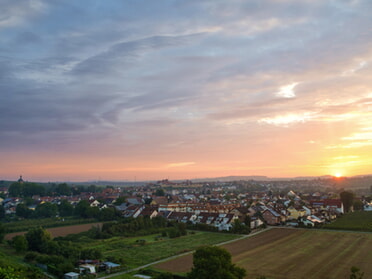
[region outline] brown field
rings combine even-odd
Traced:
[[[63,227],[47,228],[46,230],[50,232],[53,238],[54,237],[65,236],[69,234],[73,234],[80,233],[86,231],[87,231],[93,227],[91,226],[102,226],[102,223],[89,223],[91,224],[86,224],[67,226]],[[14,236],[19,235],[23,235],[27,232],[17,232],[13,233],[10,233],[5,235],[5,240],[9,240],[13,238]]]
[[[247,270],[247,278],[256,278],[261,275],[271,279],[348,279],[350,274],[350,268],[355,265],[365,273],[363,279],[372,279],[372,233],[358,233],[305,230],[283,229],[272,229],[252,237],[237,241],[223,246],[231,253],[233,262],[239,266]],[[192,264],[192,255],[186,255],[186,256],[156,265],[155,267],[164,270],[172,272],[186,272],[190,271]]]

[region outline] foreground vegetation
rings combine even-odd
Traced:
[[[358,211],[354,212],[351,212],[346,214],[339,218],[338,218],[333,222],[329,224],[324,225],[323,228],[330,229],[340,230],[344,230],[363,231],[372,232],[372,212]]]
[[[121,265],[120,269],[134,268],[154,261],[195,249],[201,245],[218,243],[234,239],[240,236],[229,233],[201,232],[187,231],[186,224],[170,222],[161,217],[150,218],[146,217],[124,218],[119,221],[109,222],[99,226],[92,226],[90,230],[82,233],[53,238],[49,231],[41,227],[31,227],[25,235],[17,235],[7,241],[8,245],[4,245],[3,249],[11,251],[13,253],[4,253],[15,259],[14,266],[20,270],[27,270],[27,262],[30,266],[37,265],[43,265],[51,273],[61,278],[63,274],[74,270],[79,260],[93,260],[110,261]],[[18,278],[34,278],[30,271],[28,276],[22,276]],[[4,262],[4,266],[13,266],[8,264]]]

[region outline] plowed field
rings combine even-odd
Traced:
[[[283,229],[272,229],[255,236],[234,242],[223,246],[232,254],[232,258],[234,263],[246,269],[248,274],[246,278],[256,278],[261,275],[271,279],[348,279],[350,274],[350,268],[355,265],[364,272],[364,279],[372,279],[372,234],[368,233],[331,232],[327,231]],[[188,255],[174,260],[156,265],[155,267],[172,272],[187,272],[191,269],[192,263],[192,255]]]

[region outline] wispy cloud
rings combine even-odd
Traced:
[[[304,123],[311,120],[313,117],[314,113],[308,112],[309,113],[296,114],[292,114],[280,115],[273,117],[269,117],[263,118],[258,121],[260,123],[264,123],[271,124],[277,126],[281,126],[288,127],[288,126],[293,124]]]
[[[296,97],[296,95],[294,91],[294,89],[298,84],[297,82],[284,86],[280,87],[280,89],[276,94],[276,96],[281,97],[288,98],[292,98]]]
[[[194,162],[179,162],[177,163],[171,163],[167,165],[167,168],[174,168],[185,167],[197,164]]]

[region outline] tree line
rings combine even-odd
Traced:
[[[84,186],[80,185],[71,187],[66,183],[62,183],[58,184],[54,183],[46,184],[42,184],[31,182],[14,182],[9,186],[8,191],[8,197],[20,197],[24,198],[27,197],[31,197],[35,195],[44,196],[63,196],[78,195],[83,192],[88,192],[93,193],[98,192],[102,189],[95,185]]]

